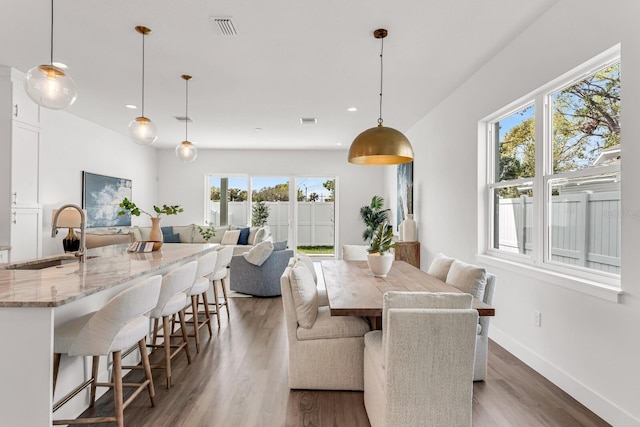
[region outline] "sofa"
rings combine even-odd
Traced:
[[[216,243],[225,246],[234,245],[234,255],[241,254],[248,251],[256,244],[264,240],[272,239],[269,226],[259,227],[244,227],[228,225],[216,227],[215,236],[210,239],[208,243]],[[91,248],[115,244],[149,240],[150,227],[133,226],[129,227],[88,230],[86,236],[86,242],[87,248]],[[199,232],[196,224],[175,226],[161,226],[165,243],[206,243]]]

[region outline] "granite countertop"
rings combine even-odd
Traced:
[[[163,269],[171,265],[194,259],[203,254],[215,250],[218,245],[210,244],[164,244],[160,250],[148,253],[127,253],[128,244],[124,244],[101,247],[88,250],[88,258],[84,266],[77,262],[73,254],[63,254],[0,266],[0,307],[57,307],[128,281]],[[37,270],[29,269],[15,269],[15,267],[24,268],[47,261],[55,262],[62,259],[63,264]]]

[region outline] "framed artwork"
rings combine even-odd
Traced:
[[[131,218],[130,214],[122,215],[118,215],[119,208],[119,204],[125,197],[131,199],[132,195],[132,181],[128,179],[107,176],[95,174],[83,171],[83,182],[82,205],[87,213],[87,228],[123,226],[131,226]]]
[[[397,165],[397,225],[398,227],[407,214],[413,214],[413,162],[411,162]]]

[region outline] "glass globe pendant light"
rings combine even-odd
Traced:
[[[60,68],[53,65],[53,10],[53,0],[51,0],[51,24],[50,47],[50,63],[37,66],[30,69],[27,73],[24,82],[25,89],[29,97],[40,106],[50,109],[58,110],[67,108],[74,103],[77,97],[77,89],[74,81],[68,74]]]
[[[181,142],[176,146],[175,153],[178,158],[185,163],[189,163],[195,160],[197,156],[197,149],[194,144],[188,141],[188,124],[189,120],[188,111],[188,83],[192,76],[186,75],[181,76],[185,81],[186,92],[185,113],[185,140]]]
[[[151,34],[151,30],[149,28],[142,26],[136,26],[135,29],[138,33],[142,34],[142,89],[141,112],[141,116],[136,118],[129,123],[128,130],[129,135],[135,143],[142,145],[149,145],[156,141],[158,135],[156,125],[148,118],[144,116],[144,93],[145,83],[144,78],[145,74],[144,49],[145,43],[144,45],[145,36]]]
[[[381,40],[380,63],[380,114],[378,120],[378,126],[364,131],[355,138],[350,147],[348,158],[349,163],[368,165],[389,165],[407,163],[413,161],[413,150],[411,145],[406,136],[396,129],[382,126],[383,121],[382,117],[383,47],[383,40],[388,34],[387,29],[379,29],[374,32],[374,37]]]

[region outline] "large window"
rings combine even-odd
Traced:
[[[619,283],[621,218],[620,191],[620,100],[621,94],[619,53],[609,54],[575,70],[490,118],[486,122],[488,146],[488,196],[487,253],[581,277],[608,277],[606,281]]]

